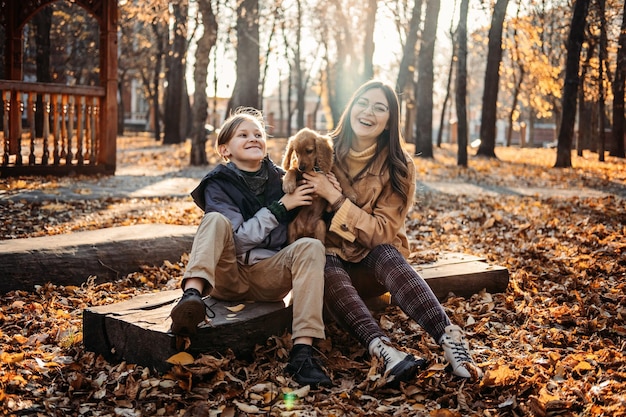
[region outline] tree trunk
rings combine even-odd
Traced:
[[[283,90],[284,82],[280,81],[278,85],[278,107],[279,115],[278,119],[280,123],[277,127],[277,134],[284,135],[286,130],[285,127],[285,113],[284,109]],[[278,77],[279,75],[279,80],[283,80],[282,72],[279,68]]]
[[[292,120],[292,116],[293,114],[291,110],[292,106],[291,104],[292,98],[293,74],[293,64],[289,57],[288,48],[286,47],[284,51],[285,59],[288,64],[288,68],[286,100],[286,107],[285,111],[286,115],[286,119],[282,114],[281,117],[281,121],[285,119],[285,124],[284,131],[288,137],[291,136]],[[283,28],[282,28],[285,45],[290,45],[287,34],[286,29],[283,21]],[[282,101],[281,103],[281,113],[282,111]]]
[[[336,126],[347,103],[356,88],[365,80],[362,73],[359,68],[362,57],[361,51],[355,48],[356,42],[353,38],[349,25],[337,25],[329,35],[323,34],[326,53],[328,59],[329,41],[330,39],[326,36],[332,36],[335,50],[333,54],[340,58],[339,62],[332,62],[326,58],[327,66],[326,73],[328,88],[327,92],[328,104],[331,110],[333,126]],[[339,0],[332,0],[332,4],[336,14],[334,17],[338,22],[348,22],[352,17],[349,9],[345,9],[344,5]],[[373,28],[361,28],[362,30],[373,31]]]
[[[154,121],[154,139],[157,141],[161,140],[161,125],[162,119],[160,101],[160,77],[163,55],[157,55],[155,63],[156,67],[153,74],[154,94],[151,99],[152,103],[152,109]]]
[[[315,130],[321,130],[322,128],[317,125],[317,115],[320,110],[322,107],[322,98],[321,91],[320,91],[317,96],[317,101],[312,116],[313,124],[312,129]],[[319,80],[320,86],[323,80]],[[326,126],[323,127],[326,128]]]
[[[289,93],[289,85],[287,85],[287,93],[285,96],[284,92],[285,84],[291,82],[291,68],[289,68],[287,74],[286,81],[282,75],[282,71],[279,70],[279,78],[278,93],[279,118],[280,123],[278,132],[282,135],[287,135],[287,123],[286,118],[288,113],[285,109],[286,105],[288,109]],[[288,59],[288,50],[287,45],[289,45],[286,30],[286,24],[283,18],[281,24],[281,31],[285,47],[283,53],[289,67],[291,66],[290,62]]]
[[[437,28],[437,24],[440,8],[440,0],[428,0],[426,9],[424,29],[420,47],[418,62],[418,78],[416,90],[416,127],[415,154],[425,158],[433,158],[433,136],[432,132],[433,124],[433,87],[434,79],[433,62]]]
[[[626,71],[626,2],[624,2],[624,7],[622,17],[621,29],[619,39],[619,45],[614,83],[613,84],[614,91],[613,102],[613,128],[612,132],[613,140],[613,145],[610,151],[610,155],[621,158],[625,158],[624,127],[625,123],[624,110],[624,102]]]
[[[450,91],[452,79],[454,71],[454,63],[457,58],[457,44],[455,39],[455,35],[454,31],[452,27],[453,22],[451,20],[451,26],[449,30],[449,33],[453,42],[452,43],[452,49],[446,86],[446,92],[443,103],[441,111],[440,120],[436,143],[439,148],[441,147],[444,127],[445,119],[445,115],[447,108],[448,103],[450,99]]]
[[[214,91],[213,100],[213,106],[211,114],[212,118],[212,124],[214,129],[218,128],[220,124],[220,119],[218,113],[218,102],[217,98],[218,94],[218,70],[217,61],[218,59],[217,48],[213,48],[213,68],[214,72],[213,77],[213,93]],[[217,8],[219,14],[219,2]]]
[[[513,48],[511,52],[511,60],[514,66],[517,65],[519,69],[519,78],[516,74],[515,68],[513,68],[512,73],[514,88],[511,106],[508,117],[508,127],[506,137],[506,146],[509,147],[512,145],[512,135],[513,131],[514,115],[517,109],[522,88],[526,73],[526,71],[524,63],[520,57],[520,48],[517,33],[518,35],[517,26],[514,29],[511,37],[513,42]],[[518,4],[516,19],[519,19],[520,8]],[[520,145],[522,142],[521,137],[520,139]]]
[[[260,85],[259,96],[261,97],[260,110],[263,110],[263,99],[265,91],[267,77],[270,60],[270,56],[273,52],[273,40],[276,33],[276,28],[277,22],[279,18],[280,12],[279,14],[280,7],[277,5],[273,5],[274,8],[272,14],[272,22],[267,43],[266,52],[264,58],[264,63],[262,72],[260,74]],[[281,80],[280,76],[278,79]],[[279,98],[280,101],[280,95]]]
[[[294,59],[294,63],[296,83],[295,87],[296,89],[296,97],[297,117],[296,121],[297,125],[297,129],[302,129],[305,125],[305,106],[306,86],[304,74],[304,70],[302,66],[301,56],[302,30],[302,2],[299,0],[296,1],[297,7],[297,27],[295,28],[296,32],[296,41]]]
[[[587,56],[582,65],[580,72],[580,79],[577,92],[578,96],[578,131],[576,145],[577,155],[582,157],[584,149],[590,149],[592,134],[592,119],[591,115],[592,111],[590,105],[586,99],[584,85],[588,71],[591,67],[590,63],[595,50],[596,44],[591,38],[587,42]]]
[[[513,117],[519,102],[520,91],[521,91],[523,80],[524,82],[525,71],[523,67],[520,67],[519,79],[514,79],[515,86],[513,91],[511,108],[508,117],[508,129],[506,139],[506,146],[509,147],[512,145]]]
[[[181,101],[180,132],[181,142],[184,142],[191,132],[192,124],[192,112],[190,98],[187,83],[187,77],[186,70],[183,74]]]
[[[210,52],[216,43],[217,35],[217,22],[211,4],[211,0],[197,0],[198,8],[201,14],[202,18],[203,33],[198,40],[195,56],[194,79],[195,85],[193,107],[193,118],[191,140],[190,166],[208,165],[206,150],[207,135],[205,127],[208,118],[207,81]]]
[[[161,123],[162,119],[160,103],[160,77],[163,59],[165,55],[166,35],[163,29],[163,25],[160,21],[156,20],[151,25],[157,44],[157,51],[155,59],[155,66],[152,74],[153,94],[151,98],[152,104],[152,109],[154,120],[154,136],[157,141],[161,139]]]
[[[286,105],[287,111],[287,135],[290,136],[292,135],[292,127],[293,123],[294,107],[292,103],[293,92],[294,84],[293,79],[293,75],[291,69],[292,66],[290,64],[290,70],[288,78],[287,101]]]
[[[403,54],[399,69],[396,85],[396,92],[398,93],[401,101],[405,91],[406,85],[410,77],[414,71],[410,69],[415,66],[415,52],[421,19],[422,0],[415,0],[409,25],[409,28],[406,42],[403,49]]]
[[[404,100],[406,104],[404,131],[405,140],[409,143],[415,143],[412,131],[415,105],[413,95],[414,86],[412,82],[408,87],[409,80],[413,81],[414,69],[416,65],[415,58],[416,47],[420,28],[422,5],[422,0],[415,0],[409,24],[409,28],[406,42],[403,48],[403,53],[396,83],[396,91],[401,105]]]
[[[476,155],[487,157],[496,158],[495,151],[497,109],[497,102],[499,83],[499,69],[502,58],[502,39],[503,25],[509,0],[497,0],[493,13],[488,38],[488,50],[487,63],[484,80],[484,86],[482,102],[482,108],[480,132],[480,138],[481,142]]]
[[[260,55],[259,14],[259,4],[258,0],[243,0],[238,2],[237,15],[237,34],[236,73],[237,77],[235,83],[231,99],[229,103],[229,110],[233,110],[242,106],[260,108],[259,86],[260,76],[260,66],[259,59]]]
[[[187,20],[187,0],[176,3],[172,3],[173,14],[175,23],[174,39],[172,44],[171,53],[167,60],[168,71],[167,72],[167,80],[168,84],[165,97],[164,122],[164,144],[172,144],[181,143],[184,139],[181,135],[181,126],[183,111],[183,92],[186,91],[183,84],[185,79],[184,75],[185,67]]]
[[[577,93],[579,78],[578,72],[579,68],[580,53],[584,39],[584,33],[589,5],[590,0],[576,0],[570,28],[570,33],[567,42],[567,55],[565,73],[565,80],[562,98],[562,111],[563,115],[558,140],[556,161],[554,167],[567,168],[571,167],[571,153],[576,113]]]
[[[468,7],[469,0],[461,0],[459,22],[457,30],[457,53],[458,57],[457,64],[456,93],[457,129],[457,141],[458,145],[457,160],[457,165],[467,167],[468,162],[467,151],[468,134],[467,119],[467,111],[466,107],[467,103],[467,29]]]
[[[599,133],[598,138],[598,151],[599,161],[601,162],[605,161],[605,101],[604,78],[604,67],[606,59],[606,46],[607,42],[605,8],[605,0],[597,0],[600,17],[600,36],[598,72],[599,81],[598,86],[598,128]]]
[[[365,33],[364,48],[363,78],[368,80],[374,77],[373,55],[375,50],[374,37],[374,32],[376,20],[377,8],[378,0],[368,0],[368,2],[365,26],[367,29]]]

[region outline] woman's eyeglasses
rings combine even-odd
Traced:
[[[388,113],[389,109],[385,104],[379,103],[374,103],[370,105],[369,99],[361,98],[355,101],[354,107],[355,106],[363,111],[364,111],[371,107],[372,112],[376,115],[382,115]]]

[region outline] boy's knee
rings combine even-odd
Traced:
[[[302,241],[301,244],[324,249],[324,245],[319,239],[308,237],[304,237],[299,239],[299,241]]]
[[[230,221],[227,217],[220,213],[216,212],[209,212],[204,214],[203,218],[201,223],[205,225],[210,225],[213,227],[226,227],[230,229],[232,228]]]
[[[229,223],[229,221],[227,217],[221,213],[217,212],[209,212],[204,214],[203,219],[203,220],[217,222],[225,222]]]
[[[325,249],[324,245],[320,240],[313,238],[308,237],[304,237],[299,239],[292,243],[292,245],[297,245],[297,247],[307,251],[307,253],[311,253],[313,251],[320,252],[323,256],[325,253]]]

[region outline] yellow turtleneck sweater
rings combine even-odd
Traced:
[[[374,156],[376,149],[376,142],[373,145],[366,149],[362,151],[357,151],[350,149],[346,159],[346,166],[348,170],[349,177],[353,178],[362,171],[370,159]]]

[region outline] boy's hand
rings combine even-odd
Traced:
[[[307,183],[303,183],[296,188],[293,193],[285,194],[279,201],[284,205],[287,210],[291,210],[297,207],[308,205],[312,204],[314,189],[314,185]]]

